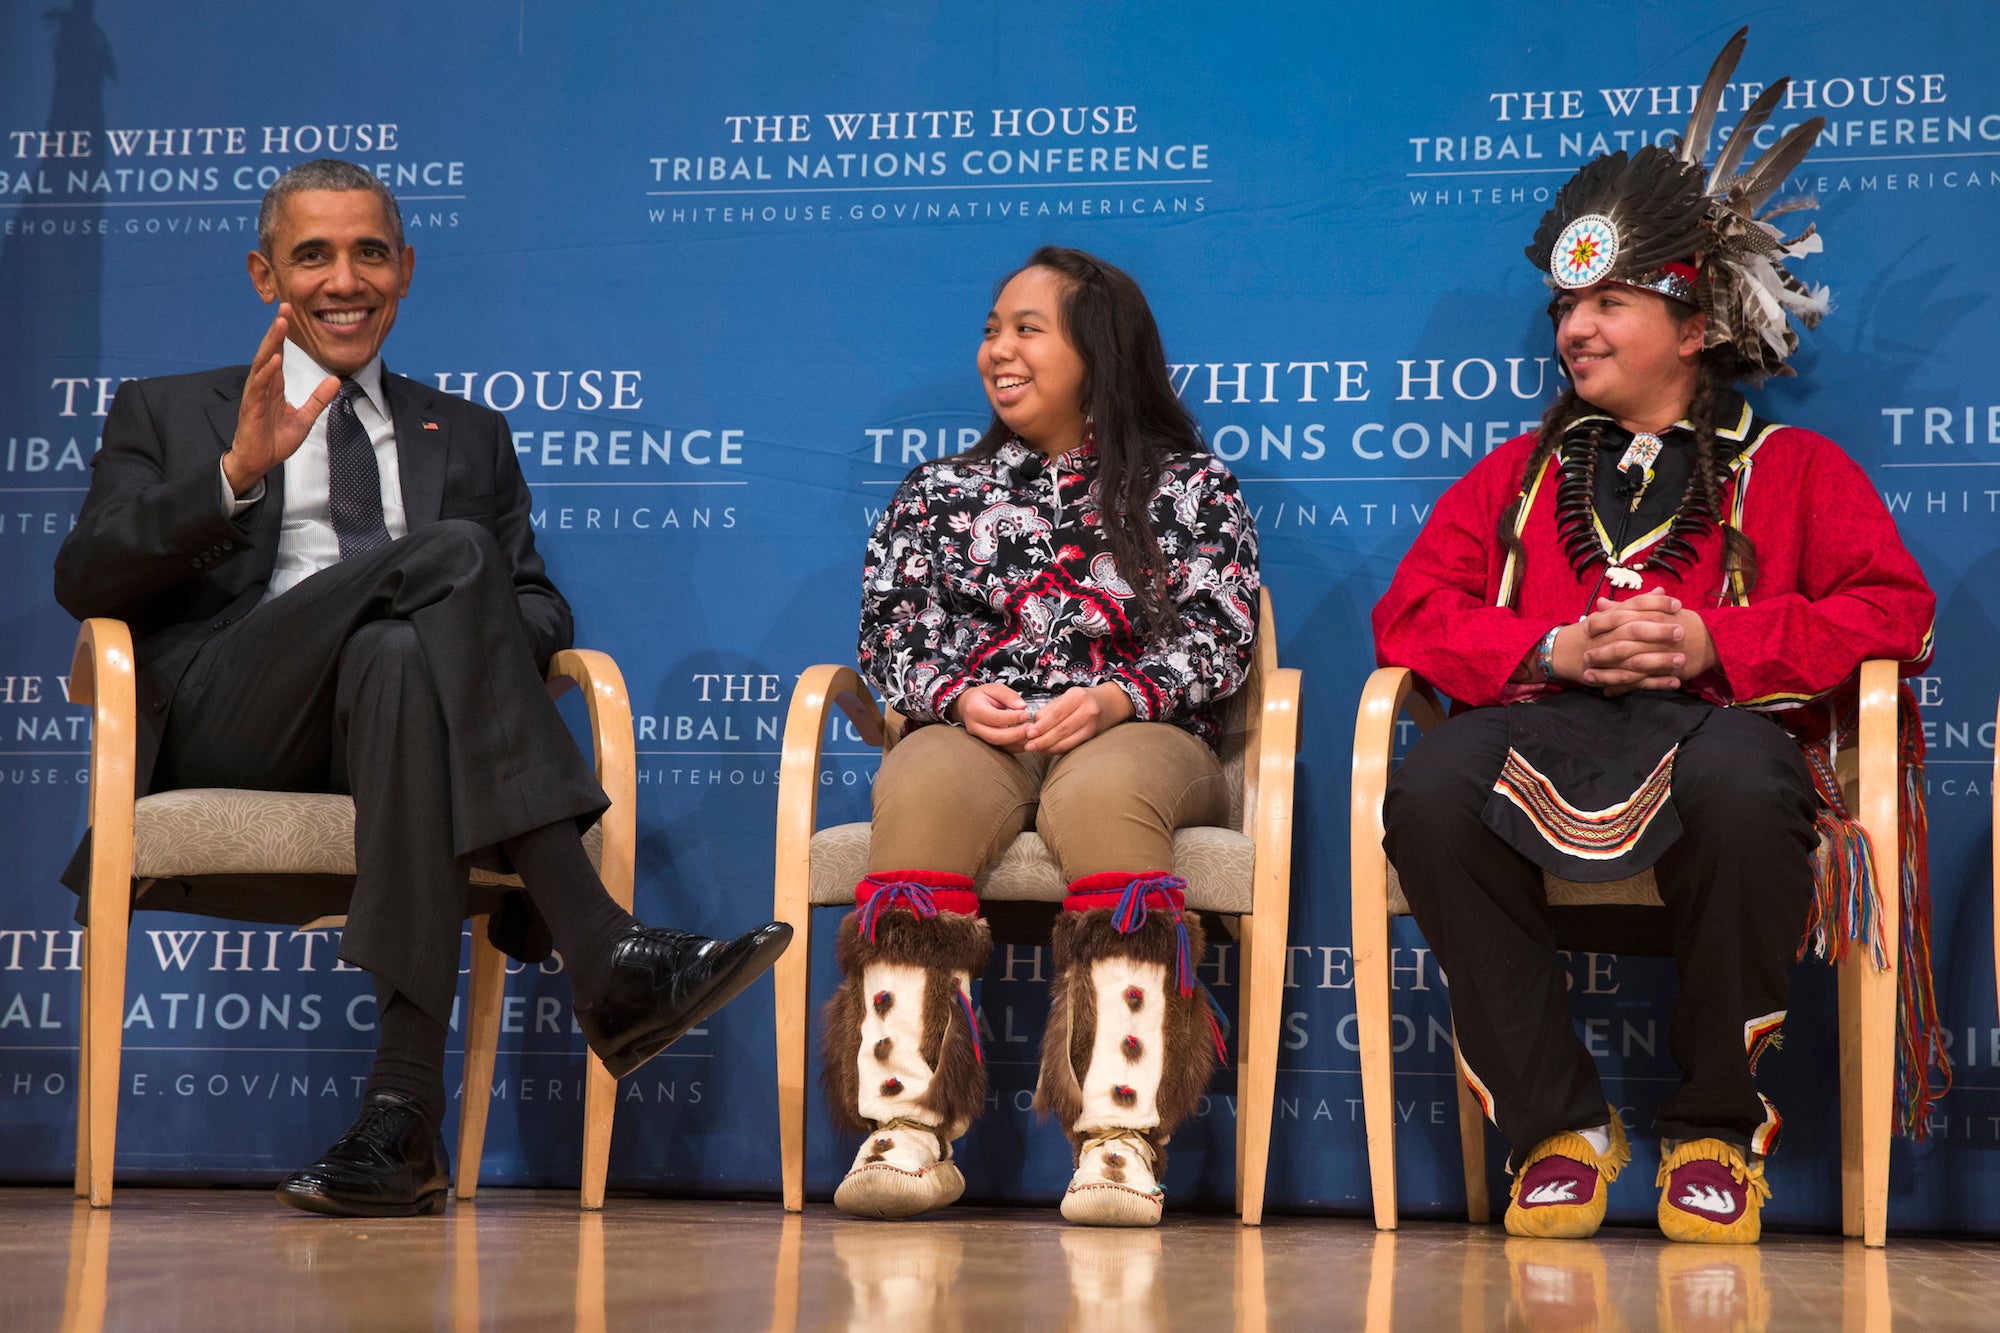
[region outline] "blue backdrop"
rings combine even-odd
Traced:
[[[1438,494],[1478,456],[1533,421],[1555,385],[1542,286],[1520,253],[1555,187],[1588,156],[1679,130],[1709,59],[1743,14],[1721,3],[1549,4],[1518,18],[1463,0],[1408,6],[1067,5],[826,7],[356,3],[281,35],[255,5],[73,0],[0,9],[0,866],[0,1174],[61,1180],[72,1152],[78,944],[57,872],[82,827],[89,719],[64,696],[74,625],[51,601],[49,571],[118,381],[246,360],[269,318],[242,274],[261,188],[293,162],[328,153],[366,162],[398,190],[420,263],[387,357],[395,369],[507,411],[535,497],[538,539],[578,611],[579,640],[618,656],[639,718],[641,915],[705,930],[734,930],[769,913],[778,734],[794,676],[812,661],[851,661],[862,538],[904,471],[972,440],[987,418],[972,359],[993,280],[1044,241],[1088,247],[1132,271],[1153,299],[1184,397],[1255,505],[1287,663],[1305,668],[1306,729],[1272,1207],[1359,1212],[1368,1198],[1347,958],[1345,785],[1354,701],[1373,657],[1365,617]],[[1988,874],[2000,461],[1992,255],[2000,248],[1999,12],[1965,0],[1908,23],[1905,6],[1831,3],[1811,28],[1757,16],[1740,82],[1797,79],[1778,127],[1824,113],[1829,129],[1786,191],[1817,193],[1828,251],[1798,271],[1833,288],[1836,309],[1762,407],[1840,439],[1871,470],[1941,597],[1936,670],[1920,681],[1929,739],[1937,985],[1960,1073],[1925,1146],[1897,1148],[1890,1219],[1899,1228],[2000,1231],[2000,1096]],[[134,935],[118,1168],[125,1180],[267,1179],[316,1152],[351,1116],[373,1035],[364,976],[335,966],[330,938],[147,915]],[[762,986],[621,1089],[613,1186],[774,1195],[777,1181],[769,989]],[[560,1185],[576,1178],[581,1056],[560,977],[512,979],[486,1179]],[[1014,951],[982,984],[996,1099],[963,1153],[973,1196],[1052,1201],[1067,1173],[1065,1144],[1026,1112],[1045,1000],[1046,952]],[[1444,987],[1417,932],[1397,929],[1402,1200],[1416,1214],[1461,1208]],[[1832,990],[1824,968],[1801,965],[1787,1045],[1763,1066],[1788,1123],[1771,1220],[1827,1228],[1838,1220]],[[1578,1015],[1640,1127],[1676,1077],[1665,1046],[1669,966],[1605,956],[1573,959]],[[1226,1202],[1233,1174],[1234,1105],[1225,1082],[1176,1142],[1175,1199]],[[823,818],[861,818],[875,763],[851,733],[831,745]],[[814,1109],[810,1183],[827,1191],[849,1158]],[[1648,1217],[1650,1190],[1618,1190],[1613,1216]],[[1209,968],[1233,1006],[1234,954]],[[813,960],[817,997],[832,984],[830,950]]]

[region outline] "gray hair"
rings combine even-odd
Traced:
[[[399,205],[388,187],[375,174],[360,166],[343,160],[322,158],[306,162],[291,168],[273,184],[263,197],[258,218],[258,247],[267,256],[272,253],[282,203],[287,196],[306,191],[328,191],[341,192],[363,190],[374,193],[381,201],[394,246],[400,251],[403,246],[403,227]]]

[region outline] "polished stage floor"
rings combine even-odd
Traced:
[[[0,1328],[7,1330],[581,1329],[1075,1330],[1088,1333],[1239,1329],[1821,1330],[2000,1329],[2000,1242],[1894,1238],[1886,1251],[1819,1236],[1773,1235],[1762,1246],[1724,1249],[1672,1245],[1642,1230],[1610,1228],[1593,1242],[1518,1242],[1496,1228],[1420,1222],[1388,1235],[1359,1220],[1277,1217],[1249,1230],[1222,1216],[1173,1216],[1156,1232],[1070,1228],[1051,1210],[952,1209],[934,1219],[896,1224],[859,1222],[816,1204],[802,1217],[786,1217],[775,1204],[613,1199],[602,1213],[579,1213],[572,1195],[494,1190],[438,1219],[352,1223],[289,1212],[261,1191],[121,1189],[114,1209],[93,1211],[62,1190],[0,1188]]]

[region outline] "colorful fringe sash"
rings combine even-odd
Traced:
[[[1928,1138],[1930,1109],[1951,1087],[1952,1071],[1935,999],[1930,956],[1931,907],[1928,882],[1927,819],[1924,783],[1925,745],[1917,703],[1908,686],[1901,687],[1898,711],[1900,918],[1896,1132],[1921,1142]],[[1854,741],[1858,722],[1852,717],[1828,740],[1802,745],[1821,807],[1814,823],[1820,840],[1814,854],[1814,897],[1798,957],[1810,952],[1835,963],[1845,961],[1857,943],[1864,942],[1878,971],[1889,964],[1871,836],[1849,811],[1834,770],[1833,751]]]

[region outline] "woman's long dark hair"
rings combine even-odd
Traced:
[[[1748,536],[1727,522],[1721,503],[1721,488],[1729,478],[1729,458],[1718,446],[1718,427],[1735,424],[1733,418],[1724,420],[1733,406],[1732,387],[1741,374],[1739,359],[1730,348],[1705,348],[1698,359],[1696,387],[1686,414],[1694,429],[1694,459],[1680,512],[1720,528],[1724,542],[1723,559],[1725,585],[1732,574],[1739,576],[1745,597],[1758,579],[1755,548]],[[1517,571],[1525,568],[1527,553],[1515,530],[1530,485],[1544,463],[1559,451],[1573,421],[1600,410],[1582,399],[1567,381],[1561,394],[1543,415],[1536,447],[1531,451],[1517,488],[1516,498],[1500,514],[1496,536],[1504,552],[1515,556]],[[1591,504],[1593,478],[1565,478],[1565,488],[1581,487],[1581,504]],[[1601,425],[1591,425],[1587,456],[1594,463],[1600,441]]]
[[[1166,460],[1205,448],[1197,426],[1174,391],[1155,319],[1139,285],[1122,270],[1076,248],[1042,247],[996,285],[996,293],[1029,268],[1047,268],[1063,280],[1058,316],[1064,333],[1084,364],[1083,405],[1098,455],[1102,529],[1120,577],[1134,590],[1138,626],[1148,638],[1164,633],[1174,621],[1162,554],[1148,511]],[[974,460],[992,456],[1013,434],[996,414],[979,443],[966,455]]]

